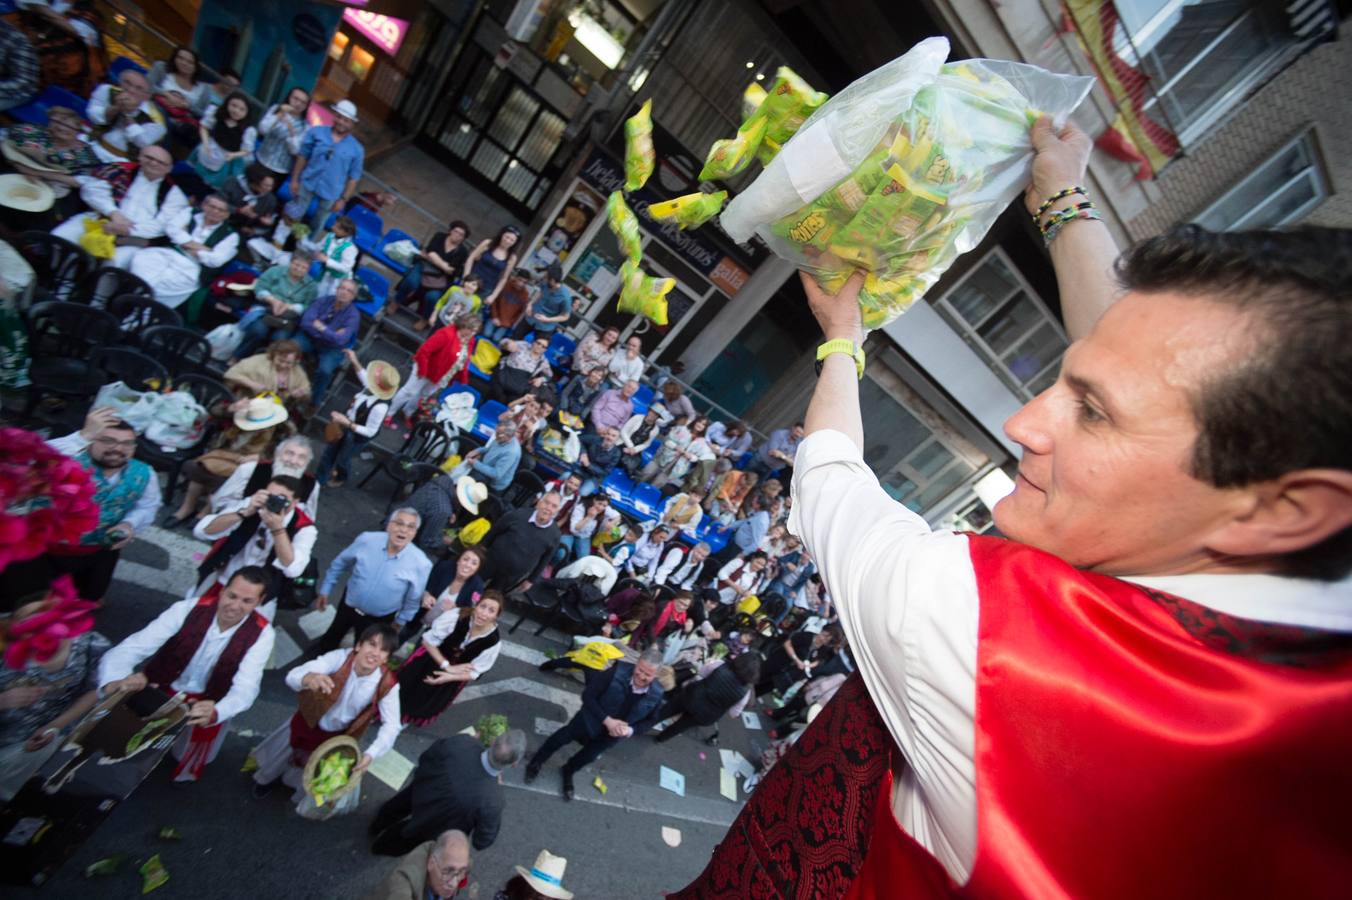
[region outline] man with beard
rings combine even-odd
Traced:
[[[136,532],[152,524],[161,503],[161,491],[155,472],[145,463],[134,459],[136,432],[108,406],[90,410],[80,431],[48,442],[53,448],[73,458],[89,470],[96,490],[94,499],[99,508],[99,524],[81,537],[79,544],[59,546],[34,559],[13,563],[4,570],[3,589],[20,597],[46,588],[58,575],[71,574],[80,599],[101,601],[108,589],[122,549],[132,541]]]
[[[357,109],[351,101],[344,99],[332,105],[333,122],[331,126],[312,126],[302,139],[300,150],[296,157],[289,190],[303,211],[309,208],[312,198],[319,198],[317,208],[308,221],[315,236],[333,209],[343,207],[353,194],[363,172],[364,148],[352,132],[357,120]]]
[[[210,498],[211,512],[218,513],[237,506],[266,486],[274,475],[290,476],[299,480],[301,489],[297,496],[297,504],[313,521],[317,521],[317,510],[320,488],[313,475],[306,474],[313,460],[313,451],[310,441],[301,435],[295,435],[282,441],[278,446],[272,460],[261,459],[242,462]]]

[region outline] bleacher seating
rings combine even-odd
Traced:
[[[354,275],[359,282],[370,292],[372,299],[363,301],[359,300],[355,305],[364,315],[375,316],[388,300],[390,289],[389,280],[383,275],[367,267],[360,267],[355,270]]]
[[[401,275],[405,274],[410,267],[397,262],[386,255],[384,251],[388,245],[402,240],[409,240],[418,245],[417,241],[411,235],[397,228],[391,228],[380,241],[377,247],[368,254],[373,260]]]
[[[45,88],[32,100],[25,104],[11,108],[6,111],[6,115],[22,123],[38,125],[46,125],[48,121],[48,110],[53,107],[60,106],[71,108],[83,118],[87,118],[87,104],[85,99],[66,89],[52,85]]]
[[[492,439],[499,417],[508,409],[505,405],[497,401],[487,399],[479,408],[479,415],[472,431],[473,435],[485,441]]]

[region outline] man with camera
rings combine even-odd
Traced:
[[[260,566],[270,573],[270,584],[260,611],[269,621],[275,621],[276,597],[284,579],[295,579],[308,567],[318,528],[295,500],[304,491],[300,480],[290,475],[274,475],[266,486],[232,509],[201,518],[194,529],[194,537],[215,542],[199,567],[199,580],[195,595],[205,594],[215,582],[224,584],[229,574],[244,566]]]

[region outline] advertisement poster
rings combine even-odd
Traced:
[[[564,261],[587,227],[604,208],[605,199],[585,183],[577,182],[556,219],[549,225],[535,249],[526,259],[523,266],[539,276],[551,263]]]

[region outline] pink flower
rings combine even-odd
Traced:
[[[8,641],[4,654],[4,664],[11,669],[22,669],[30,658],[39,662],[46,662],[58,651],[63,641],[71,639],[90,630],[94,623],[94,612],[100,604],[78,599],[70,575],[63,575],[52,584],[49,595],[35,612],[8,626],[6,637]]]

